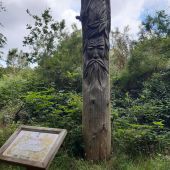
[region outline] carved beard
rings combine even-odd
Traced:
[[[85,66],[84,67],[84,79],[86,79],[90,85],[91,84],[92,84],[96,82],[97,81],[101,87],[102,85],[102,83],[106,76],[107,76],[108,72],[108,71],[103,60],[99,58],[97,59],[93,59],[89,60]]]

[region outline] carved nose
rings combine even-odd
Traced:
[[[99,57],[96,55],[94,55],[94,59],[97,59]]]
[[[94,56],[94,59],[97,59],[98,58],[98,54],[96,49],[94,52],[93,58]]]

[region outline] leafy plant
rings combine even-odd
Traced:
[[[81,129],[81,97],[78,95],[74,93],[69,92],[69,93],[58,91],[60,92],[56,92],[53,88],[46,89],[48,90],[37,92],[28,92],[28,93],[25,97],[25,108],[28,114],[27,117],[28,123],[33,124],[50,127],[67,129],[68,133],[64,147],[70,153],[76,155],[81,155],[82,157],[83,151],[83,147]]]

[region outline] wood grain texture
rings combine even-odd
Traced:
[[[111,131],[110,108],[110,90],[109,67],[109,39],[110,27],[111,23],[110,0],[81,0],[81,14],[77,18],[82,22],[83,42],[83,63],[84,67],[83,72],[83,130],[85,145],[86,158],[90,160],[102,160],[106,159],[110,156],[111,148]]]

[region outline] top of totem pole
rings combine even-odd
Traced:
[[[78,19],[82,22],[83,26],[84,32],[86,32],[85,39],[89,39],[96,36],[100,36],[101,34],[105,34],[106,37],[110,37],[109,36],[111,22],[110,9],[110,0],[82,0],[82,5],[81,12],[80,16],[76,17]]]

